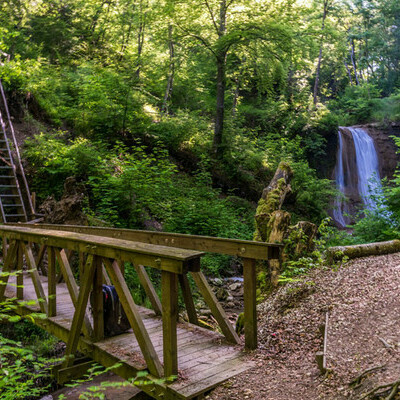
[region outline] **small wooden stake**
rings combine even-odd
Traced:
[[[324,366],[324,358],[325,360],[324,353],[321,351],[320,351],[316,353],[315,358],[319,369],[321,373],[321,374],[325,374],[326,370]]]

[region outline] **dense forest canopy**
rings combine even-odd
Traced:
[[[335,191],[330,180],[335,157],[337,126],[368,122],[387,124],[400,118],[400,3],[395,0],[309,0],[221,0],[154,1],[148,0],[48,0],[44,1],[4,0],[0,5],[0,41],[1,61],[0,76],[6,88],[15,116],[34,126],[42,135],[28,141],[24,152],[33,186],[42,201],[49,194],[61,195],[64,179],[72,175],[84,184],[87,195],[87,214],[94,220],[122,226],[145,227],[149,220],[157,220],[165,230],[251,238],[254,203],[281,160],[290,161],[295,171],[292,194],[286,201],[295,221],[304,218],[318,223],[325,217]]]

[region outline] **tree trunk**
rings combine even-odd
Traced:
[[[354,39],[352,39],[351,42],[351,50],[350,54],[351,60],[353,67],[355,75],[356,84],[359,85],[359,81],[358,76],[356,63],[355,56],[355,50]]]
[[[168,29],[168,38],[169,56],[170,60],[169,65],[169,71],[167,80],[167,84],[166,88],[162,107],[161,111],[164,113],[168,113],[168,101],[172,94],[173,85],[175,68],[174,49],[174,44],[173,40],[172,33],[173,28],[171,24],[169,24]]]
[[[213,147],[214,153],[217,159],[221,157],[223,153],[222,145],[223,141],[224,115],[225,107],[225,100],[226,78],[226,52],[225,52],[217,57],[217,83],[216,106],[216,114],[214,130]]]
[[[240,83],[240,79],[237,77],[235,80],[236,86],[235,84],[235,89],[233,95],[232,111],[231,113],[234,118],[235,116],[237,111],[237,107],[239,96]]]
[[[345,59],[344,62],[344,64],[348,74],[349,78],[350,85],[352,86],[353,84],[351,73],[351,72],[347,63]]]
[[[139,7],[139,19],[140,17],[139,28],[137,38],[137,43],[138,47],[137,54],[137,65],[136,74],[138,82],[140,80],[141,64],[141,58],[143,50],[144,40],[145,28],[146,18],[146,14],[143,10],[143,3],[141,0]]]
[[[324,40],[325,22],[327,16],[329,0],[324,0],[323,5],[323,16],[321,28],[321,37],[319,53],[316,71],[315,75],[315,79],[313,95],[313,99],[314,105],[316,105],[318,101],[318,92],[319,88],[320,72],[322,59],[323,45]]]
[[[290,223],[291,217],[290,213],[282,210],[278,210],[271,213],[267,226],[268,234],[268,238],[267,242],[274,243],[282,243],[286,238]],[[270,278],[271,283],[273,287],[278,286],[279,282],[279,276],[281,272],[281,267],[283,260],[284,254],[281,254],[281,258],[269,260]]]
[[[264,189],[256,211],[256,230],[254,236],[254,240],[266,242],[270,241],[270,237],[272,226],[270,222],[273,212],[280,210],[287,194],[291,192],[290,182],[293,175],[293,173],[290,167],[287,163],[281,162],[278,167],[273,178],[268,186]]]
[[[400,240],[393,240],[391,241],[381,242],[365,244],[348,246],[341,246],[331,247],[327,249],[327,257],[330,263],[331,262],[342,259],[345,256],[351,259],[355,258],[368,256],[373,255],[378,255],[394,253],[400,252]]]

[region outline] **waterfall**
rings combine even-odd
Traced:
[[[348,197],[355,203],[362,201],[365,207],[370,210],[376,209],[377,205],[373,196],[382,192],[379,171],[379,163],[373,140],[366,131],[360,128],[349,127],[347,128],[340,128],[338,134],[338,148],[334,173],[334,177],[337,188],[342,194],[335,199],[333,211],[333,218],[339,226],[344,227],[350,223],[350,218],[345,215],[351,213],[352,205],[345,201],[344,196]]]
[[[370,210],[376,209],[377,204],[373,197],[375,195],[381,192],[381,183],[379,173],[379,163],[373,140],[367,133],[366,131],[360,128],[349,128],[352,134],[355,147],[358,175],[358,190],[365,207]]]

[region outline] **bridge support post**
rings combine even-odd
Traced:
[[[244,321],[245,343],[245,349],[252,350],[257,348],[257,327],[256,294],[256,261],[253,259],[243,258],[244,291]]]
[[[93,310],[93,325],[94,341],[101,341],[104,337],[104,321],[103,298],[102,286],[103,284],[103,269],[101,257],[95,256],[93,260],[95,271],[93,282],[93,302],[92,306]]]
[[[56,297],[56,271],[55,252],[53,247],[47,247],[48,261],[48,317],[52,317],[56,316],[57,312]]]
[[[166,378],[178,374],[177,338],[178,301],[178,297],[177,274],[164,270],[161,272],[162,288],[162,305],[163,327],[163,345],[164,367],[164,374]]]

